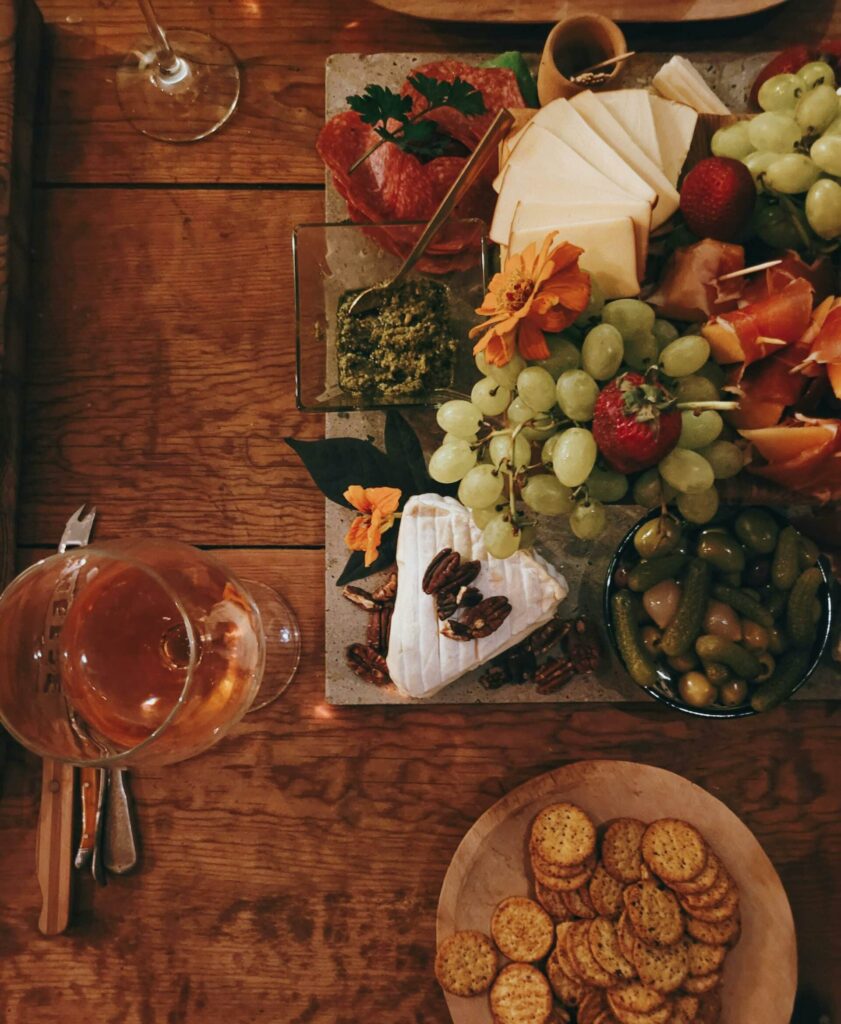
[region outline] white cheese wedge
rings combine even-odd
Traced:
[[[659,93],[667,98],[685,102],[701,113],[724,114],[730,113],[729,109],[710,88],[691,61],[679,55],[674,55],[657,73],[653,79],[653,84]]]
[[[652,162],[595,94],[587,90],[578,94],[570,101],[593,130],[615,149],[639,175],[657,191],[659,198],[652,215],[652,227],[656,228],[670,217],[679,206],[679,195],[660,167]]]
[[[633,223],[628,217],[576,222],[563,225],[563,239],[584,249],[579,261],[580,267],[595,276],[607,299],[636,296],[640,290],[640,282],[636,272],[636,256]],[[512,232],[509,241],[509,252],[518,253],[534,241],[539,245],[546,233],[543,228]]]
[[[627,133],[639,146],[654,164],[662,168],[663,164],[660,147],[648,91],[643,89],[623,89],[599,93],[599,99],[623,127]]]
[[[650,102],[661,151],[662,165],[665,175],[672,184],[676,185],[691,145],[698,119],[698,112],[689,106],[658,95],[650,94]]]
[[[516,644],[553,616],[559,602],[565,598],[569,590],[563,575],[532,551],[519,551],[505,561],[490,556],[468,510],[455,500],[432,493],[411,497],[403,510],[397,547],[398,589],[393,613],[387,663],[392,680],[401,694],[414,698],[427,697]],[[458,551],[464,560],[479,560],[483,565],[475,584],[486,597],[501,595],[507,597],[513,609],[496,632],[480,640],[458,641],[443,636],[432,597],[422,591],[422,578],[430,562],[444,547]]]

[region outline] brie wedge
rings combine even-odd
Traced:
[[[649,97],[660,147],[663,171],[670,182],[676,185],[690,148],[698,119],[698,112],[686,105],[651,93]]]
[[[661,152],[648,91],[643,89],[624,89],[598,93],[600,100],[654,164],[663,167]]]
[[[470,512],[454,499],[432,494],[411,497],[403,510],[397,547],[398,588],[392,620],[387,663],[392,680],[401,694],[414,698],[427,697],[516,644],[552,617],[559,603],[569,591],[564,577],[540,556],[528,551],[519,551],[506,560],[495,559],[486,551],[481,531],[473,522]],[[464,560],[479,560],[483,565],[474,585],[487,597],[502,595],[507,597],[513,609],[495,633],[479,640],[459,641],[442,636],[433,598],[422,591],[422,580],[429,563],[444,547],[458,551]]]

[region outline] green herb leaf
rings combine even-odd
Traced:
[[[485,113],[486,109],[482,93],[469,83],[456,76],[452,82],[439,80],[421,73],[416,73],[408,77],[408,81],[427,102],[427,110],[448,106],[468,116],[473,116]]]
[[[362,95],[347,96],[346,99],[351,109],[358,113],[363,122],[370,125],[376,125],[381,122],[385,128],[389,119],[405,122],[412,110],[412,101],[410,97],[400,95],[387,88],[374,84],[369,84]]]

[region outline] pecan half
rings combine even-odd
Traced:
[[[490,635],[498,629],[511,612],[512,608],[507,598],[503,596],[494,596],[483,600],[472,608],[468,608],[462,617],[462,625],[469,630],[472,639],[479,639]]]
[[[434,599],[437,613],[439,620],[443,621],[455,615],[458,605],[457,596],[450,590],[445,590],[436,594]]]
[[[449,548],[445,548],[436,555],[429,564],[424,574],[422,582],[422,591],[427,594],[435,594],[443,587],[449,585],[449,575],[459,567],[461,560],[460,555]]]
[[[537,692],[544,695],[555,692],[571,679],[575,673],[575,667],[570,659],[563,656],[551,659],[542,665],[535,674],[535,680]]]
[[[461,641],[468,641],[474,638],[470,629],[462,623],[455,619],[451,619],[441,628],[441,634],[451,639]]]
[[[373,610],[379,603],[374,595],[362,588],[350,584],[345,586],[341,595],[351,602],[366,610]]]
[[[500,688],[508,682],[508,677],[504,668],[500,665],[492,664],[484,674],[480,677],[479,682],[486,690],[494,690]]]
[[[458,607],[472,607],[483,601],[483,593],[476,588],[471,586],[462,586],[455,596],[455,602]]]
[[[537,668],[537,660],[527,641],[525,641],[506,651],[503,656],[507,675],[511,683],[519,685],[533,682]]]
[[[576,672],[581,673],[595,670],[601,657],[598,645],[585,618],[580,618],[575,621],[567,643],[567,649],[570,659],[574,665]]]
[[[389,642],[391,623],[394,605],[387,603],[375,608],[370,614],[367,631],[367,644],[383,655],[387,654]]]
[[[394,601],[396,597],[398,584],[398,575],[396,571],[391,572],[384,583],[374,590],[373,595],[374,600],[385,603]]]
[[[391,682],[386,661],[383,656],[371,647],[360,643],[350,644],[346,651],[346,660],[348,667],[365,681],[377,686],[385,686]]]
[[[529,638],[531,648],[537,656],[544,654],[565,638],[572,628],[572,623],[553,616],[553,618],[533,632]]]

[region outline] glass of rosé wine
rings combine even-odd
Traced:
[[[265,706],[282,693],[296,671],[300,654],[300,633],[293,613],[275,592],[263,584],[242,582],[214,556],[185,544],[156,538],[97,543],[43,559],[19,575],[0,596],[0,720],[13,737],[37,755],[89,766],[131,766],[168,764],[196,755],[222,738],[247,712]]]

